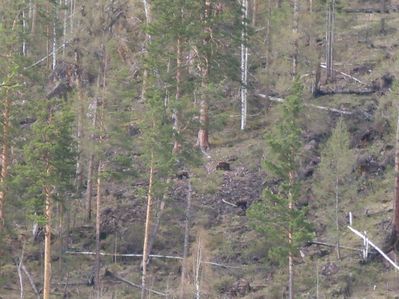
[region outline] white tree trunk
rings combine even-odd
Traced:
[[[326,59],[327,75],[327,79],[329,80],[334,80],[333,57],[334,33],[335,33],[335,0],[331,0],[328,4],[327,20],[326,41]]]
[[[293,29],[292,29],[294,37],[294,51],[292,59],[292,75],[294,78],[297,74],[298,54],[298,32],[299,12],[299,5],[298,0],[293,0]]]
[[[96,295],[96,299],[100,299],[101,297],[100,271],[100,232],[101,226],[100,228],[101,218],[101,191],[102,189],[101,182],[102,166],[101,159],[98,164],[97,181],[97,185],[96,208],[96,245],[95,268],[95,283]]]
[[[143,247],[142,273],[142,282],[141,299],[145,299],[147,294],[146,290],[147,270],[148,248],[149,237],[152,218],[151,220],[152,208],[153,191],[152,190],[153,186],[154,164],[154,155],[152,151],[151,156],[151,162],[149,176],[149,183],[147,197],[147,203],[146,216],[145,227]]]
[[[185,222],[184,238],[183,251],[183,255],[182,266],[180,288],[180,299],[184,299],[185,297],[185,288],[186,278],[187,266],[187,262],[189,243],[190,219],[191,221],[191,207],[192,187],[190,179],[189,177],[188,179],[187,204],[186,203]]]
[[[57,33],[56,28],[58,16],[58,8],[57,3],[54,3],[55,8],[54,6],[53,24],[53,28],[52,45],[52,70],[54,70],[57,62]]]
[[[201,290],[200,286],[201,274],[202,252],[201,236],[199,236],[198,240],[196,257],[195,262],[195,266],[194,270],[195,276],[195,288],[196,294],[195,292],[196,299],[200,299],[201,297]]]
[[[247,41],[248,37],[247,33],[248,29],[248,0],[242,0],[242,21],[241,44],[241,130],[244,130],[246,128],[247,118],[247,87],[248,83],[247,79],[248,71],[248,52]]]

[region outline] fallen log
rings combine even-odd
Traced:
[[[336,248],[337,246],[337,244],[332,244],[315,240],[307,242],[310,245],[317,245],[329,247]],[[350,247],[340,245],[339,248],[353,251],[357,251],[361,252],[362,250],[362,249]]]
[[[340,74],[345,77],[350,79],[358,83],[363,85],[367,85],[366,83],[360,80],[359,79],[348,74],[340,71],[338,71],[334,69],[333,71],[336,73]],[[324,69],[327,69],[327,67],[325,63],[321,63],[323,64],[320,64],[320,67]]]
[[[140,254],[127,254],[113,253],[109,253],[99,252],[100,256],[127,257],[141,257],[144,255]],[[76,255],[89,255],[93,256],[97,254],[95,252],[71,251],[66,251],[65,254]],[[151,258],[157,258],[174,259],[178,259],[180,260],[184,258],[177,256],[159,255],[155,255],[153,254],[148,256]]]
[[[354,113],[353,111],[341,110],[339,109],[322,106],[315,105],[313,104],[309,104],[305,103],[304,105],[307,107],[309,107],[313,108],[330,112],[337,113],[345,115],[353,115]],[[268,100],[281,103],[285,102],[285,99],[276,97],[268,96],[264,94],[255,94],[258,96],[262,98],[268,99]]]
[[[366,236],[355,229],[348,225],[347,227],[355,234],[361,238],[362,238],[365,243],[367,248],[369,244],[371,246],[386,260],[397,270],[399,270],[399,266],[386,255],[383,250],[382,250],[378,247],[371,241]],[[366,252],[367,254],[367,249]]]
[[[383,13],[398,12],[399,10],[399,6],[395,5],[396,6],[392,6],[385,8],[387,9],[375,8],[371,7],[367,8],[348,8],[342,10],[346,13],[362,13],[366,14]]]
[[[364,111],[352,111],[344,110],[333,108],[311,104],[305,103],[304,106],[307,107],[314,108],[319,110],[323,110],[328,112],[337,113],[343,115],[354,115],[359,113],[363,115],[362,116],[368,120],[372,119],[372,115],[371,114]],[[268,96],[264,94],[256,94],[256,96],[267,99],[271,101],[282,103],[286,100],[281,98],[276,97]]]

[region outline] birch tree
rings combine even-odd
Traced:
[[[319,174],[321,177],[316,189],[319,196],[322,200],[322,202],[328,202],[329,204],[334,206],[335,213],[334,222],[335,230],[336,250],[338,259],[341,259],[340,248],[340,220],[342,220],[342,213],[340,213],[340,203],[343,195],[348,193],[341,187],[346,181],[352,170],[355,159],[355,156],[353,152],[349,147],[350,143],[350,137],[346,126],[342,118],[338,122],[331,136],[321,154],[321,162],[319,168]]]
[[[242,0],[242,17],[241,50],[241,130],[244,130],[246,128],[247,118],[247,97],[248,75],[248,0]]]

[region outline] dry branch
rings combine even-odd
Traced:
[[[24,264],[23,263],[21,267],[22,269],[22,270],[25,274],[26,275],[33,290],[36,295],[37,299],[40,299],[40,294],[34,282],[32,277],[28,271],[27,270]]]
[[[142,286],[129,281],[115,274],[108,270],[106,270],[105,275],[107,277],[109,277],[122,282],[130,286],[137,288],[142,289]],[[167,297],[168,295],[168,294],[158,291],[146,288],[145,289],[145,290],[157,295],[164,297]]]
[[[390,264],[398,270],[399,270],[399,266],[393,261],[378,247],[372,242],[364,235],[355,229],[348,225],[347,227],[354,233],[361,238],[367,243],[373,247],[377,252],[381,254],[381,256],[387,260]]]
[[[360,80],[346,73],[340,71],[334,70],[334,72],[338,73],[354,81],[363,85],[367,85],[367,84]],[[324,69],[328,69],[327,68],[326,64],[322,64],[324,63],[320,64],[320,67]]]
[[[315,240],[311,241],[310,241],[307,243],[314,245],[319,245],[323,246],[336,248],[337,246],[337,244],[333,244],[322,242]],[[362,249],[350,247],[344,246],[339,246],[339,248],[355,251],[357,251],[361,252],[362,250]]]
[[[307,103],[303,104],[307,107],[309,107],[313,108],[330,112],[337,113],[345,115],[353,115],[354,113],[353,111],[349,111],[332,108],[321,106],[316,105],[312,104],[305,104]],[[282,103],[285,102],[285,99],[269,96],[268,96],[264,94],[255,94],[258,96],[262,98],[268,99],[271,101]]]
[[[100,252],[99,254],[102,256],[107,256],[126,257],[143,257],[143,255],[141,254],[126,254],[112,253],[108,253]],[[184,258],[178,256],[158,255],[149,255],[150,258],[157,258],[174,259],[178,259],[180,260]],[[68,254],[75,255],[95,255],[95,252],[88,252],[67,251],[64,253]]]
[[[108,253],[100,252],[101,257],[102,256],[106,256],[127,257],[141,257],[144,255],[140,254],[126,254],[112,253]],[[243,268],[240,266],[231,266],[208,261],[202,261],[201,263],[215,266],[225,268],[236,268],[234,269]],[[159,258],[170,259],[183,260],[183,257],[178,256],[160,255],[149,255],[150,258]],[[89,255],[94,256],[96,252],[88,252],[66,251],[65,254],[78,255]]]
[[[237,208],[238,206],[235,204],[227,201],[223,199],[222,198],[222,202],[224,202],[224,203]]]

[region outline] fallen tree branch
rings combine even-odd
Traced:
[[[39,64],[44,61],[48,58],[52,56],[55,52],[56,53],[68,45],[70,41],[67,41],[53,51],[49,53],[49,54],[42,58],[30,65],[26,67],[24,67],[24,71],[25,70],[29,69]]]
[[[32,277],[26,268],[24,264],[23,263],[21,267],[22,269],[22,270],[25,274],[27,277],[30,284],[32,288],[32,289],[36,295],[37,299],[40,299],[40,293],[36,287],[35,283],[34,282]]]
[[[213,262],[201,261],[202,264],[208,264],[214,266],[225,268],[236,269],[242,269],[242,267],[240,266],[231,266],[217,263]]]
[[[309,241],[308,244],[316,245],[320,245],[323,246],[336,248],[338,246],[335,244],[331,244],[315,240],[311,241]],[[361,252],[362,250],[362,249],[350,247],[345,246],[341,246],[340,244],[339,248],[355,251],[357,251]]]
[[[315,109],[322,110],[343,115],[354,115],[355,113],[359,113],[363,115],[366,119],[370,120],[373,116],[371,114],[364,111],[355,111],[341,110],[339,109],[322,106],[317,105],[313,104],[304,103],[305,108],[306,107],[315,108]],[[256,94],[256,96],[258,96],[262,98],[268,99],[271,101],[282,103],[285,102],[285,99],[276,97],[268,96],[264,94]]]
[[[367,8],[347,8],[343,10],[346,13],[363,13],[368,14],[379,13],[383,13],[398,12],[399,10],[399,6],[395,5],[394,7],[393,5],[391,6],[386,8],[385,10],[380,8],[371,8],[373,7]]]
[[[227,201],[223,199],[222,198],[222,202],[224,202],[226,204],[231,205],[229,206],[236,207],[237,209],[237,205],[233,203]]]
[[[321,106],[316,105],[312,104],[305,104],[307,103],[303,104],[307,107],[309,107],[317,109],[326,111],[331,112],[347,115],[353,115],[354,113],[355,112],[343,110],[332,108]],[[255,94],[258,96],[262,98],[268,99],[271,101],[273,101],[281,103],[285,102],[285,99],[269,96],[268,96],[264,94]]]
[[[338,71],[334,69],[334,72],[338,73],[354,81],[363,85],[367,86],[368,85],[364,82],[346,73],[339,71]],[[322,63],[321,65],[320,63],[320,67],[324,69],[328,69],[327,68],[326,64]]]
[[[126,257],[141,257],[144,255],[140,254],[126,254],[112,253],[108,253],[100,252],[99,254],[102,256],[107,256]],[[184,258],[178,256],[158,255],[149,255],[149,257],[154,258],[176,259],[180,260]],[[78,255],[94,255],[97,253],[93,252],[84,252],[70,251],[66,251],[65,254]]]
[[[130,286],[137,288],[142,289],[142,286],[129,281],[115,274],[108,270],[105,271],[105,276],[108,277],[109,277],[122,282]],[[158,291],[146,288],[145,289],[145,290],[157,295],[164,297],[167,297],[168,295],[168,294]]]
[[[140,254],[128,254],[108,253],[100,252],[101,257],[102,256],[107,256],[128,257],[141,257],[144,255]],[[243,268],[239,266],[233,266],[221,264],[215,262],[205,261],[201,261],[201,263],[220,267],[225,268]],[[150,258],[161,258],[170,259],[183,260],[183,257],[178,256],[158,255],[149,255]],[[94,256],[96,252],[84,252],[70,251],[66,251],[65,254],[78,255],[87,255]],[[234,204],[226,202],[227,203],[236,207]]]
[[[348,225],[347,227],[354,233],[361,238],[370,245],[379,253],[380,253],[382,257],[384,257],[392,266],[398,270],[399,270],[399,266],[393,261],[378,247],[372,242],[364,235],[355,229]]]

